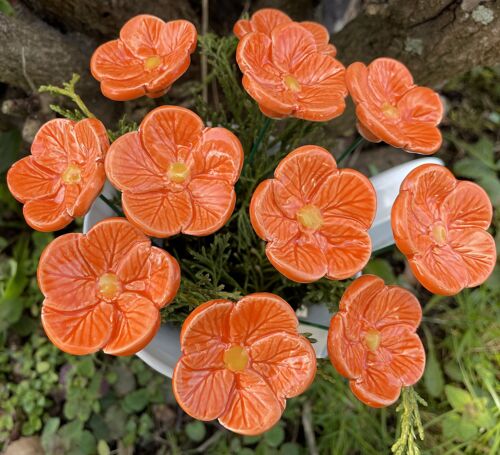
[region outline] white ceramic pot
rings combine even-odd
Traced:
[[[393,203],[398,194],[401,183],[408,173],[420,165],[429,163],[443,165],[440,159],[427,157],[410,161],[378,174],[370,179],[377,193],[377,211],[373,225],[369,232],[372,240],[373,252],[394,244],[394,239],[392,233],[390,216]],[[180,355],[179,328],[167,324],[163,324],[155,337],[137,356],[154,369],[167,377],[171,377],[176,363]],[[300,309],[296,312],[300,320],[299,332],[303,333],[308,332],[318,341],[313,345],[319,359],[327,356],[326,346],[327,332],[331,316],[326,307],[322,305],[315,305],[306,309]],[[98,222],[106,218],[115,216],[114,212],[101,199],[97,199],[84,219],[83,232],[85,233]],[[116,192],[112,186],[107,182],[103,190],[105,196],[112,198]],[[263,291],[273,292],[269,288]]]

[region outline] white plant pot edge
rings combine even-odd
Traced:
[[[370,179],[377,193],[377,210],[375,220],[369,232],[372,242],[373,252],[394,244],[392,233],[390,216],[393,203],[399,192],[400,185],[409,172],[423,164],[444,164],[439,158],[426,157],[407,162],[380,173]],[[148,365],[160,373],[168,377],[172,377],[173,370],[181,353],[179,337],[180,329],[168,324],[162,324],[157,334],[149,344],[136,355]],[[301,333],[310,333],[318,341],[313,344],[318,358],[323,358],[327,356],[326,342],[329,323],[332,316],[324,305],[315,305],[306,309],[297,309],[297,314],[300,320],[299,329]],[[100,199],[96,199],[88,213],[84,218],[83,229],[84,234],[94,225],[103,219],[115,216],[111,208]],[[112,197],[117,192],[107,181],[102,192],[106,197]]]

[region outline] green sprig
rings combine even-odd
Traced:
[[[73,73],[71,80],[68,82],[64,82],[62,87],[51,85],[43,85],[39,87],[39,92],[43,93],[47,92],[56,95],[64,96],[70,98],[75,103],[82,114],[82,118],[86,117],[89,118],[95,118],[94,114],[89,110],[79,95],[75,92],[75,87],[80,78],[79,74]],[[50,105],[51,109],[60,114],[68,118],[75,119],[75,114],[71,111],[66,110],[54,105]]]
[[[401,401],[396,410],[400,417],[400,432],[398,438],[391,448],[392,452],[396,455],[418,455],[421,453],[417,443],[417,435],[420,440],[424,440],[424,431],[419,410],[419,404],[423,406],[427,406],[426,401],[415,391],[413,387],[406,387],[402,389]]]

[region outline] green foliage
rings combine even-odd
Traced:
[[[14,15],[15,12],[9,1],[10,0],[0,0],[0,13],[10,16]]]
[[[417,393],[412,387],[406,387],[402,389],[401,398],[401,402],[396,409],[396,412],[400,414],[400,424],[399,437],[393,445],[391,449],[395,455],[401,455],[405,454],[412,455],[418,455],[421,453],[416,441],[418,435],[419,440],[424,440],[424,431],[420,417],[419,404],[427,407],[427,404]]]
[[[11,165],[20,158],[19,154],[20,154],[22,138],[20,133],[18,129],[13,129],[8,131],[0,131],[0,174],[6,172]]]

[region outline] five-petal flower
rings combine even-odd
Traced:
[[[286,399],[303,393],[313,381],[316,370],[316,356],[310,342],[297,332],[298,320],[292,308],[281,297],[268,293],[249,294],[235,303],[225,300],[215,300],[204,303],[194,310],[184,322],[180,337],[182,354],[175,368],[172,380],[173,390],[177,401],[186,413],[199,420],[209,420],[218,419],[223,426],[234,432],[249,435],[259,434],[269,429],[280,419],[286,404]]]
[[[185,108],[174,106],[162,106],[152,111],[143,119],[138,132],[130,132],[120,137],[111,146],[105,160],[106,173],[112,184],[122,191],[122,205],[128,219],[147,234],[158,237],[169,237],[180,232],[192,235],[207,235],[216,231],[226,223],[234,209],[235,199],[234,185],[239,177],[243,161],[243,150],[237,137],[229,131],[221,127],[207,128],[196,114]]]
[[[237,49],[237,62],[243,74],[242,82],[245,89],[257,102],[262,112],[269,117],[282,118],[291,116],[312,121],[328,121],[342,114],[345,108],[345,98],[347,94],[344,66],[330,55],[326,55],[318,47],[315,35],[311,30],[296,22],[280,24],[272,29],[270,36],[259,31],[247,33],[241,40]]]
[[[194,52],[197,42],[197,32],[193,24],[185,20],[176,20],[165,23],[162,19],[148,15],[139,15],[129,20],[121,29],[119,39],[107,42],[96,49],[91,60],[91,73],[100,82],[103,95],[113,100],[122,101],[130,100],[144,95],[154,98],[164,95],[175,81],[184,74],[190,64],[190,55]]]
[[[422,285],[435,294],[453,295],[468,287],[476,286],[484,282],[493,271],[496,261],[496,250],[494,238],[486,231],[492,220],[492,205],[485,191],[477,184],[466,181],[458,181],[448,169],[439,165],[427,164],[414,169],[402,183],[400,192],[392,208],[392,228],[397,247],[407,256],[411,269]]]
[[[23,213],[27,223],[34,229],[44,232],[58,230],[66,226],[76,217],[84,215],[100,192],[105,181],[104,157],[109,145],[105,128],[99,120],[92,118],[77,122],[65,119],[54,119],[44,124],[35,136],[31,149],[31,154],[12,165],[7,175],[7,181],[10,191],[16,199],[24,204]]]
[[[413,153],[428,154],[434,153],[440,148],[442,141],[441,134],[437,126],[440,122],[443,114],[443,107],[438,94],[429,88],[415,85],[411,73],[402,63],[390,58],[378,58],[366,66],[360,62],[356,62],[350,65],[346,71],[346,78],[347,86],[356,106],[356,113],[358,120],[358,131],[368,140],[374,142],[383,141],[397,148],[401,148]]]
[[[340,302],[339,311],[331,320],[327,344],[330,360],[339,373],[349,379],[350,388],[359,400],[372,407],[382,407],[390,405],[398,399],[402,387],[411,386],[419,380],[423,373],[425,365],[425,352],[420,339],[416,333],[422,314],[420,305],[415,296],[408,291],[398,286],[385,286],[381,278],[371,275],[363,275],[352,283],[345,292]]]
[[[272,8],[263,8],[254,13],[250,19],[241,19],[236,22],[233,28],[234,34],[240,39],[249,33],[254,32],[259,32],[271,37],[273,29],[283,24],[288,24],[293,22],[289,16],[280,10]],[[297,23],[313,34],[317,49],[321,53],[334,57],[336,54],[336,49],[333,45],[329,43],[330,36],[328,30],[322,25],[316,22],[307,21]]]
[[[338,169],[334,158],[328,151],[320,147],[310,145],[298,148],[282,160],[275,170],[274,177],[259,184],[251,200],[250,211],[251,222],[257,234],[267,242],[266,253],[270,261],[279,271],[290,279],[299,282],[312,282],[324,276],[331,279],[344,279],[352,276],[365,266],[371,254],[371,241],[367,232],[373,221],[376,209],[376,197],[374,189],[369,180],[362,174],[352,169]]]
[[[150,240],[123,218],[109,218],[95,225],[86,235],[74,233],[62,235],[51,242],[42,253],[38,269],[38,280],[40,288],[45,297],[42,308],[42,324],[50,340],[60,349],[71,354],[80,355],[92,353],[101,349],[108,354],[119,355],[131,355],[145,347],[156,333],[160,325],[160,309],[174,298],[180,283],[180,269],[175,259],[164,250],[151,246]]]

